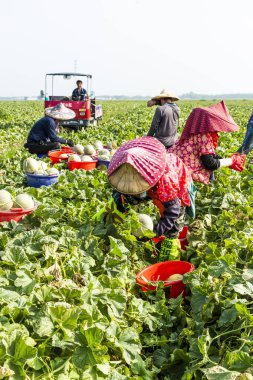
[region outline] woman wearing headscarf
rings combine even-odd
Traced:
[[[169,254],[166,254],[176,242],[181,226],[178,222],[182,217],[185,211],[185,208],[190,206],[190,199],[188,193],[188,187],[192,180],[189,171],[180,158],[173,154],[167,153],[165,147],[157,139],[146,136],[133,140],[129,141],[121,146],[113,156],[108,169],[108,178],[110,183],[114,189],[113,196],[119,211],[124,212],[128,203],[132,204],[136,204],[144,200],[152,199],[154,204],[159,208],[160,215],[160,219],[154,229],[156,236],[164,235],[168,238],[163,241],[159,257],[163,256],[168,259]]]
[[[229,168],[242,172],[245,161],[245,155],[234,154],[229,158],[222,158],[216,154],[219,139],[218,132],[235,132],[239,130],[239,128],[231,117],[227,108],[223,101],[210,107],[201,107],[193,109],[187,120],[180,138],[176,144],[168,151],[174,153],[181,158],[186,165],[191,171],[193,180],[201,183],[209,184],[213,174],[213,171],[223,167],[231,167]]]

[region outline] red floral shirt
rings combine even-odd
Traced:
[[[190,172],[186,166],[180,158],[174,154],[170,153],[167,153],[166,158],[166,165],[164,173],[157,183],[152,189],[153,192],[159,200],[163,203],[167,202],[176,198],[180,199],[183,206],[190,206],[190,201],[188,193],[188,188],[189,184],[192,180]]]
[[[202,134],[192,134],[189,138],[185,139],[180,143],[178,142],[172,147],[168,150],[170,153],[174,153],[182,159],[184,163],[190,170],[194,181],[201,182],[206,184],[210,184],[210,176],[212,171],[205,168],[200,158],[203,155],[210,154],[214,154],[218,144],[218,135],[215,131],[210,133]]]

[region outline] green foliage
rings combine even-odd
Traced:
[[[157,211],[151,203],[133,207],[126,216],[117,211],[111,199],[111,190],[104,170],[68,172],[62,163],[56,166],[62,171],[58,183],[50,187],[30,188],[25,186],[22,162],[29,155],[22,147],[30,127],[43,113],[43,104],[39,102],[0,103],[1,165],[0,188],[8,190],[13,194],[25,192],[37,199],[38,209],[20,222],[1,223],[0,231],[0,377],[12,380],[33,379],[73,380],[78,379],[144,380],[159,379],[171,380],[212,379],[252,379],[253,321],[252,307],[253,273],[253,190],[253,171],[249,157],[246,169],[242,173],[221,169],[211,187],[198,186],[197,205],[197,218],[190,226],[189,245],[182,258],[195,264],[196,270],[184,277],[189,297],[168,300],[162,288],[151,294],[144,294],[135,286],[135,276],[138,271],[156,260],[153,245],[149,240],[138,241],[130,232],[139,227],[137,213],[146,213],[157,219]],[[105,117],[99,125],[70,135],[73,140],[84,145],[100,140],[104,142],[114,141],[118,144],[146,133],[151,122],[154,109],[148,109],[144,102],[108,102],[103,103]],[[236,122],[243,127],[240,134],[222,134],[219,150],[221,155],[226,156],[236,150],[242,140],[252,102],[228,102],[229,108]],[[196,103],[182,102],[180,128]],[[197,104],[206,105],[211,102],[200,102]]]

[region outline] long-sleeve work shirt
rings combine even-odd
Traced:
[[[48,116],[45,116],[34,124],[30,131],[27,139],[27,143],[51,142],[58,142],[62,144],[65,144],[67,140],[58,136],[57,137],[56,128],[56,123],[54,119]]]

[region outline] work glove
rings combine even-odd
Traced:
[[[171,238],[165,237],[161,244],[160,251],[158,255],[158,260],[159,262],[173,260],[180,260],[180,252],[181,248],[180,244],[180,240],[175,238]]]
[[[244,169],[244,167],[246,160],[246,155],[242,154],[243,155],[236,153],[231,156],[232,160],[232,164],[229,166],[230,168],[240,172]]]
[[[69,139],[67,141],[67,145],[70,147],[74,147],[75,144],[74,144],[73,140]]]

